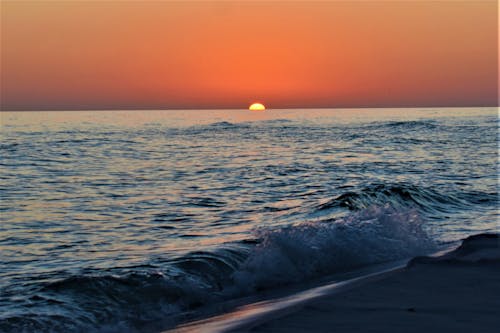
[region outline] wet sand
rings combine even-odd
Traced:
[[[500,332],[500,241],[498,235],[482,234],[467,238],[456,250],[438,257],[419,257],[412,260],[404,267],[351,280],[346,282],[312,289],[283,299],[246,306],[227,314],[179,327],[176,332],[427,332]]]

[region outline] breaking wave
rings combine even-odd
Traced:
[[[305,223],[274,229],[262,229],[256,233],[262,241],[234,274],[234,282],[242,288],[261,289],[286,284],[365,265],[404,258],[431,251],[436,246],[422,228],[423,222],[416,210],[399,210],[387,205],[385,206],[373,206],[339,219]]]
[[[101,272],[80,276],[75,276],[45,284],[31,301],[45,306],[50,303],[50,313],[36,313],[19,317],[4,317],[0,322],[0,330],[7,332],[38,331],[62,332],[66,331],[123,332],[139,332],[156,331],[174,325],[182,313],[219,302],[253,294],[259,291],[299,282],[362,266],[425,254],[434,249],[435,245],[422,228],[424,222],[416,209],[398,209],[389,205],[368,207],[341,218],[270,228],[261,228],[255,231],[255,239],[237,243],[231,243],[211,251],[198,251],[168,262],[164,267],[142,267],[119,273]]]

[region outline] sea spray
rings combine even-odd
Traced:
[[[262,241],[233,275],[235,284],[245,289],[262,289],[284,284],[302,281],[309,278],[340,271],[369,264],[405,258],[432,251],[436,246],[423,229],[424,222],[416,209],[398,210],[389,205],[373,206],[338,219],[303,223],[274,229],[261,228],[255,233]]]

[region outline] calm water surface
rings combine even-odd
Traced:
[[[1,112],[0,181],[0,331],[5,332],[88,332],[157,331],[175,324],[180,314],[263,290],[300,282],[361,266],[424,254],[471,234],[499,230],[498,216],[497,157],[498,110],[494,108],[438,108],[434,109],[272,110],[261,112],[238,110],[29,112]]]

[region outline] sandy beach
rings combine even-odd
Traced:
[[[264,302],[240,308],[231,313],[179,327],[176,332],[436,332],[498,332],[500,320],[500,242],[498,234],[482,234],[466,238],[456,250],[437,257],[418,257],[410,261],[405,267],[352,280],[336,286],[324,286],[308,297],[300,296],[269,302]]]

